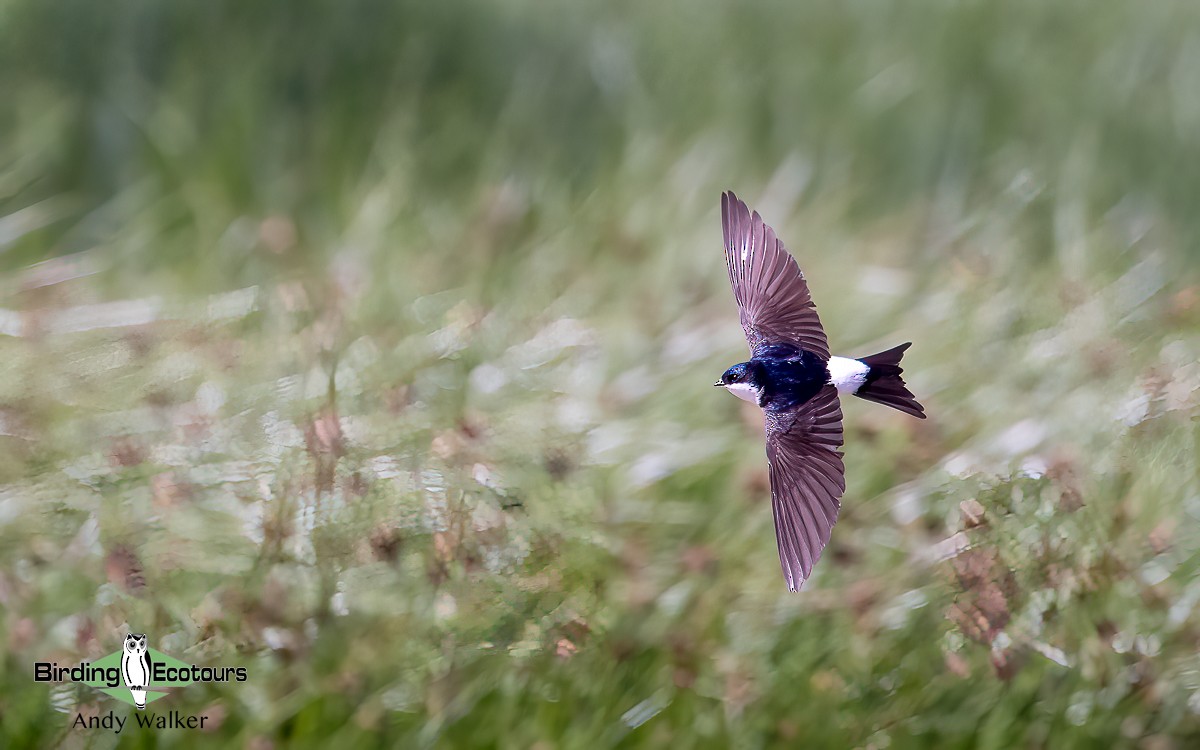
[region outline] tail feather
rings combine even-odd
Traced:
[[[870,368],[863,383],[854,394],[861,398],[886,405],[921,419],[926,417],[922,406],[908,389],[901,376],[903,369],[899,364],[905,351],[911,346],[911,341],[885,351],[859,359]]]

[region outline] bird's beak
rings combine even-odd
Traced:
[[[722,382],[718,381],[713,384],[716,387],[723,387],[725,384]]]

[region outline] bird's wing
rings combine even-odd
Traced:
[[[772,494],[772,503],[780,561],[789,588],[796,592],[808,578],[829,539],[840,508],[839,500],[845,490],[844,467],[839,447],[843,444],[842,416],[836,387],[826,385],[810,400],[790,412],[766,411],[766,445]]]
[[[751,213],[746,205],[731,192],[722,194],[722,215],[727,268],[740,314],[741,322],[752,353],[762,345],[784,343],[794,345],[815,353],[827,360],[829,356],[828,344],[805,279],[798,265],[771,228],[765,224],[757,212]]]

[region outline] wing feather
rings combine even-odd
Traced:
[[[782,343],[794,345],[815,353],[827,360],[829,356],[828,344],[803,274],[772,228],[765,224],[757,212],[751,213],[747,206],[731,192],[722,194],[722,216],[727,269],[739,309],[741,322],[752,353],[764,345]]]
[[[840,498],[845,491],[844,466],[839,448],[843,443],[841,410],[836,388],[828,385],[811,399],[791,412],[766,412],[766,446],[772,492],[772,505],[781,564],[786,581],[792,591],[798,590],[808,578],[829,539],[840,509]]]

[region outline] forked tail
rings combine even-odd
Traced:
[[[907,388],[901,376],[904,369],[899,364],[905,351],[911,346],[911,341],[882,352],[859,359],[870,368],[863,383],[857,390],[854,395],[867,400],[883,404],[922,419],[926,417],[922,405],[917,402],[914,396]]]

